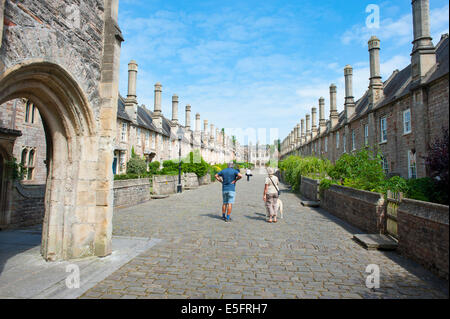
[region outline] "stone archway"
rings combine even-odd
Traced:
[[[78,258],[95,255],[104,256],[110,253],[111,226],[110,222],[111,208],[106,205],[97,205],[97,196],[103,196],[101,182],[97,179],[99,164],[99,142],[96,125],[92,111],[86,98],[76,82],[62,67],[48,62],[34,61],[26,64],[17,65],[0,75],[0,104],[12,99],[26,98],[34,102],[41,114],[50,141],[48,151],[48,170],[41,252],[45,260],[54,260]]]

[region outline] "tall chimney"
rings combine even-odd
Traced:
[[[125,111],[132,121],[133,122],[137,122],[137,105],[136,86],[138,66],[136,62],[133,59],[128,65],[128,88],[127,97],[125,100]]]
[[[214,124],[211,124],[210,127],[210,140],[214,140],[214,134],[215,130],[214,128]]]
[[[315,138],[317,135],[317,121],[316,123],[317,117],[317,108],[315,107],[313,107],[311,113],[312,111],[312,118],[311,116],[312,122],[312,138]]]
[[[201,123],[200,119],[200,115],[198,112],[196,115],[196,119],[195,130],[196,132],[200,132]]]
[[[380,73],[380,60],[379,56],[380,48],[380,41],[376,36],[372,36],[368,42],[368,46],[370,55],[370,73],[369,96],[369,104],[373,105],[382,98],[383,94],[383,86],[382,79]]]
[[[326,128],[325,109],[325,100],[322,96],[319,100],[319,135],[325,132]]]
[[[190,130],[191,126],[191,111],[191,107],[188,103],[185,108],[185,117],[186,115],[185,122],[185,126],[187,130]]]
[[[412,0],[413,20],[413,30],[414,36],[411,62],[412,68],[412,78],[413,82],[422,80],[422,79],[427,73],[436,63],[436,55],[435,50],[430,33],[429,0]]]
[[[330,120],[331,128],[335,127],[338,123],[338,118],[339,116],[337,110],[337,101],[336,97],[337,93],[337,89],[335,84],[331,84],[330,87]]]
[[[205,134],[209,133],[208,132],[208,120],[204,120],[204,129],[203,129]]]
[[[172,122],[177,123],[178,123],[178,106],[179,100],[177,95],[175,93],[172,97]]]
[[[306,138],[305,131],[305,120],[303,119],[301,119],[301,143],[304,144],[306,139],[305,136]]]
[[[136,86],[137,80],[138,64],[133,59],[128,65],[128,90],[127,99],[132,100],[136,100],[137,95],[136,94]]]
[[[161,101],[162,87],[161,83],[157,82],[155,85],[154,96],[154,115],[159,116],[161,115]]]
[[[300,124],[297,124],[295,128],[295,144],[296,146],[299,145],[300,141]]]
[[[306,116],[306,139],[308,142],[311,138],[310,120],[310,116],[308,113]]]
[[[353,68],[349,65],[348,65],[344,68],[345,86],[345,115],[347,120],[348,120],[353,116],[355,109],[355,104],[353,94]]]

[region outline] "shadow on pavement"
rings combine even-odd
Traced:
[[[223,221],[223,219],[221,215],[215,214],[204,214],[199,216],[205,217],[209,217],[213,219],[217,219]]]

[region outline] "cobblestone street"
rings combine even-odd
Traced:
[[[132,260],[110,276],[85,293],[81,298],[277,298],[448,298],[448,287],[446,282],[440,280],[417,264],[392,252],[367,251],[352,240],[353,234],[361,232],[323,210],[302,207],[298,196],[284,188],[281,198],[284,204],[284,218],[275,224],[265,223],[265,210],[262,198],[264,180],[262,175],[256,175],[249,183],[244,179],[238,182],[236,203],[233,210],[232,223],[226,223],[220,218],[221,190],[219,182],[161,200],[154,200],[138,206],[115,211],[113,234],[119,236],[131,236],[161,239],[161,242]],[[365,287],[366,276],[365,269],[370,263],[379,265],[381,273],[380,280],[381,288],[373,291]]]

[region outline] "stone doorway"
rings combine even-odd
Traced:
[[[58,65],[47,63],[30,63],[8,71],[0,77],[0,104],[16,99],[26,99],[33,102],[41,115],[47,139],[47,171],[45,193],[43,197],[45,214],[43,220],[41,254],[47,260],[55,260],[79,258],[95,255],[104,256],[110,254],[111,228],[110,218],[112,214],[108,205],[96,205],[102,194],[97,183],[98,147],[98,139],[93,115],[86,98],[70,75]],[[108,165],[108,172],[112,169],[106,160],[101,166]]]

